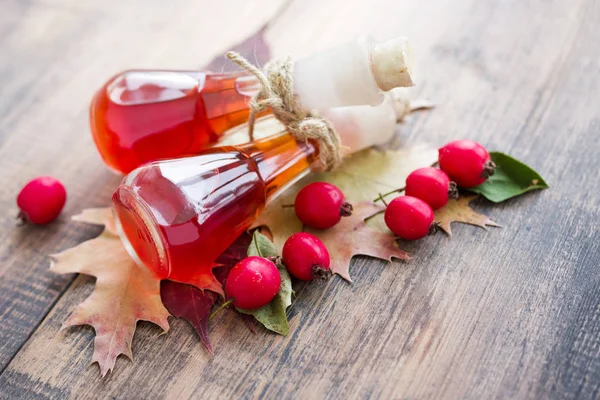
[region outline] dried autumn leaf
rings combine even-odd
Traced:
[[[385,210],[384,206],[365,201],[354,205],[354,210],[351,216],[343,218],[340,222],[333,227],[325,230],[306,229],[306,231],[320,238],[328,249],[331,259],[331,271],[352,282],[349,273],[350,261],[354,255],[365,255],[389,261],[393,258],[405,260],[410,260],[410,255],[396,246],[395,237],[391,232],[384,233],[372,229],[366,225],[364,220]]]
[[[98,362],[102,376],[112,370],[119,355],[123,354],[132,359],[131,345],[137,322],[141,320],[152,322],[166,331],[170,328],[167,319],[169,314],[161,302],[159,281],[152,276],[149,272],[138,267],[129,256],[117,236],[107,227],[98,238],[92,239],[72,248],[51,256],[55,259],[50,268],[54,272],[61,274],[68,273],[80,273],[96,277],[95,289],[89,297],[77,307],[62,326],[91,325],[96,333],[92,363]],[[79,221],[113,226],[110,213],[97,209],[85,211],[74,218]]]
[[[500,226],[486,216],[475,212],[468,204],[479,196],[474,196],[461,196],[458,200],[454,199],[450,199],[447,205],[440,209],[435,211],[435,221],[439,224],[440,228],[446,232],[450,236],[452,235],[450,226],[452,222],[459,222],[473,225],[481,227],[485,229],[489,226],[500,227]]]
[[[371,149],[355,154],[348,158],[340,168],[333,172],[313,174],[294,185],[267,207],[251,227],[267,226],[270,231],[276,248],[280,253],[286,239],[292,234],[302,230],[302,224],[296,217],[293,207],[288,206],[293,203],[298,191],[307,184],[316,181],[323,181],[331,183],[339,187],[351,203],[374,199],[378,193],[385,193],[404,186],[406,177],[415,169],[429,165],[437,159],[437,150],[426,146],[418,146],[410,149],[387,151],[383,152]]]
[[[95,208],[85,209],[79,214],[72,217],[75,221],[104,226],[105,230],[115,235],[117,235],[116,227],[114,221],[111,210],[108,206],[103,208]]]

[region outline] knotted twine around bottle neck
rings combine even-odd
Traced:
[[[301,108],[294,95],[293,86],[293,63],[290,58],[277,59],[269,61],[264,67],[264,72],[252,64],[237,52],[227,52],[226,57],[256,76],[261,86],[260,90],[249,102],[250,112],[248,124],[248,132],[250,140],[254,140],[254,127],[256,120],[256,115],[270,107],[274,115],[292,134],[299,141],[315,140],[319,143],[320,169],[329,171],[340,165],[342,160],[341,147],[341,139],[330,122],[323,118],[312,114],[308,111]]]

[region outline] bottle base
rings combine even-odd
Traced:
[[[140,267],[148,269],[157,279],[166,279],[170,274],[170,268],[162,236],[156,228],[157,223],[143,200],[126,188],[120,187],[113,194],[113,205],[112,209],[117,231],[126,250],[131,257]]]

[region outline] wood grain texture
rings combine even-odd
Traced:
[[[58,331],[67,314],[91,292],[91,279],[80,277],[65,291],[71,280],[47,274],[44,255],[98,234],[97,229],[62,222],[34,232],[13,229],[11,215],[1,215],[0,361],[6,366],[0,377],[1,397],[218,398],[596,398],[600,397],[600,205],[598,169],[600,122],[600,3],[595,0],[401,1],[295,0],[264,32],[274,54],[305,55],[366,31],[381,38],[407,33],[416,48],[417,94],[441,104],[434,112],[415,114],[402,128],[396,145],[429,141],[437,145],[459,137],[476,139],[492,149],[504,151],[534,166],[553,187],[548,191],[530,194],[496,206],[481,201],[476,207],[505,227],[488,231],[468,226],[454,226],[452,241],[441,235],[403,246],[417,256],[414,261],[390,265],[360,256],[352,263],[353,286],[337,278],[324,285],[306,285],[291,310],[291,333],[286,339],[260,331],[253,335],[230,313],[220,313],[212,323],[211,339],[216,354],[211,360],[188,325],[173,319],[170,333],[161,337],[153,326],[141,322],[133,344],[135,363],[120,358],[113,374],[101,380],[96,366],[90,367],[92,332],[88,327]],[[92,90],[113,70],[134,65],[193,67],[257,29],[277,8],[270,3],[221,2],[210,9],[239,6],[243,11],[222,16],[209,15],[203,2],[143,2],[87,2],[82,4],[66,0],[24,3],[0,0],[10,16],[0,16],[0,91],[1,204],[8,210],[19,187],[29,176],[43,171],[65,179],[72,193],[66,215],[85,207],[103,205],[118,180],[102,169],[87,134],[86,105]],[[195,54],[188,38],[183,44],[173,37],[201,38],[219,26],[224,34],[211,34],[213,50]],[[55,150],[65,146],[71,151],[58,161]]]

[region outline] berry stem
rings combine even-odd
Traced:
[[[383,199],[383,198],[395,193],[401,193],[405,191],[405,187],[401,187],[403,188],[396,189],[387,193],[383,194],[379,193],[379,196],[375,199],[372,201],[376,202],[380,200],[382,201],[387,205]]]
[[[323,280],[328,280],[332,275],[332,271],[328,268],[324,268],[320,265],[313,265],[312,270],[313,277],[314,279]]]
[[[365,222],[376,216],[385,212],[385,210],[381,210],[369,216],[364,219]]]
[[[493,175],[494,175],[496,168],[496,164],[491,160],[489,160],[485,162],[483,172],[482,170],[481,177],[485,179],[486,179]]]
[[[374,201],[381,200],[383,204],[384,204],[387,208],[388,204],[385,200],[382,194],[380,193],[379,192],[379,197]]]
[[[22,210],[20,210],[16,217],[17,221],[18,219],[17,226],[22,226],[27,224],[28,220],[27,216]]]
[[[434,221],[431,225],[430,225],[428,233],[429,236],[437,234],[441,229],[440,223]]]
[[[350,203],[346,202],[344,202],[341,206],[340,211],[340,215],[343,217],[351,216],[353,211],[353,207]]]
[[[454,199],[458,199],[459,197],[459,192],[457,184],[455,182],[451,181],[449,184],[448,193],[448,197]]]
[[[234,299],[230,299],[224,303],[212,313],[211,314],[209,317],[209,321],[218,313],[225,308],[229,306],[233,303]]]
[[[294,204],[285,204],[280,207],[284,208],[291,208],[295,206]]]

